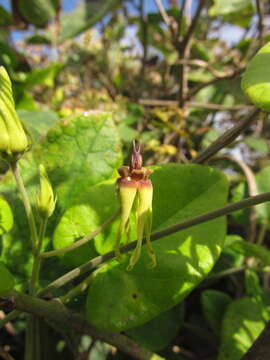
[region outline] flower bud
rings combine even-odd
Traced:
[[[7,72],[3,66],[0,66],[0,152],[6,154],[10,156],[23,153],[28,150],[31,145],[31,140],[28,134],[21,123],[15,110],[15,106],[12,91],[11,81]]]
[[[49,180],[44,166],[40,164],[39,168],[40,172],[40,187],[39,192],[37,196],[37,203],[38,209],[40,216],[42,219],[46,219],[50,217],[54,211],[56,202],[56,198],[54,196],[53,190]]]
[[[125,166],[121,167],[118,171],[121,177],[117,181],[118,192],[121,206],[121,215],[120,224],[115,247],[115,254],[118,261],[121,261],[120,244],[122,235],[129,232],[129,219],[133,208],[136,215],[137,237],[137,242],[136,247],[131,256],[127,270],[131,270],[138,260],[140,256],[143,239],[145,235],[148,255],[151,259],[150,268],[153,268],[156,264],[156,260],[150,240],[152,224],[152,205],[153,189],[151,181],[148,177],[153,172],[150,170],[142,167],[142,158],[140,152],[140,147],[134,143],[133,150],[129,167]]]

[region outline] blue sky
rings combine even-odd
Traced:
[[[226,41],[230,43],[237,41],[240,36],[241,36],[242,32],[240,28],[229,25],[220,31],[220,37]],[[64,12],[68,12],[72,11],[75,7],[77,3],[85,0],[62,0],[62,4]],[[15,42],[19,40],[30,35],[30,31],[20,31],[14,30],[12,33],[12,38]],[[157,10],[156,5],[154,0],[145,0],[145,12],[156,12]],[[0,5],[4,6],[6,9],[10,10],[11,5],[10,4],[10,0],[0,0]],[[163,4],[166,8],[170,5],[168,0],[163,0]],[[135,11],[133,6],[129,5],[130,11]],[[193,1],[194,6],[196,3],[196,1]],[[139,2],[139,0],[136,1]]]

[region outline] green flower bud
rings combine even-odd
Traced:
[[[37,204],[39,213],[41,217],[41,218],[46,219],[50,217],[54,211],[56,202],[56,198],[54,196],[53,190],[49,180],[44,166],[40,164],[39,168],[40,174],[40,187],[39,192],[37,196]]]
[[[24,153],[24,152],[30,148],[31,144],[31,140],[28,134],[21,123],[15,110],[15,106],[12,91],[11,81],[7,72],[3,66],[0,66],[0,152],[6,155],[10,156]]]
[[[125,232],[128,236],[129,230],[129,221],[132,210],[134,209],[136,217],[137,235],[137,242],[136,247],[131,256],[129,265],[127,269],[131,270],[138,260],[140,256],[143,238],[146,237],[146,243],[148,255],[151,259],[150,268],[154,267],[156,264],[156,260],[150,240],[152,224],[152,205],[153,189],[151,181],[148,177],[153,172],[150,170],[142,167],[142,158],[140,152],[140,147],[137,147],[134,143],[130,166],[124,166],[117,170],[119,171],[120,177],[117,181],[117,185],[121,208],[121,213],[120,224],[115,247],[115,254],[118,261],[121,261],[120,244],[122,236]]]

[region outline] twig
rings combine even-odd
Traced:
[[[249,110],[253,110],[256,108],[253,106],[244,104],[234,105],[213,104],[211,103],[199,103],[191,101],[189,101],[185,103],[190,107],[198,108],[216,111],[230,111]],[[152,107],[159,106],[177,106],[178,102],[175,100],[152,99],[151,99],[139,99],[139,104],[146,106]]]
[[[235,203],[229,204],[223,207],[195,217],[184,221],[152,234],[151,241],[154,241],[177,232],[191,227],[214,219],[218,217],[224,216],[241,209],[259,204],[265,202],[270,201],[270,191],[256,196],[250,197]],[[39,293],[39,296],[43,296],[47,294],[56,289],[61,287],[79,276],[112,259],[116,256],[113,250],[103,255],[99,256],[80,266],[74,269],[62,276],[57,279],[51,283],[44,289]],[[120,248],[121,253],[125,253],[135,248],[136,244],[136,241],[134,241]]]
[[[198,0],[198,5],[195,13],[191,23],[188,29],[186,34],[183,39],[181,43],[181,48],[183,49],[187,46],[189,41],[190,41],[192,35],[195,30],[198,21],[202,10],[204,6],[206,0],[200,0],[199,2]]]
[[[258,18],[258,22],[257,26],[258,30],[258,36],[261,46],[263,43],[263,32],[264,28],[263,19],[264,18],[263,13],[263,1],[261,0],[256,0],[256,6]]]
[[[171,20],[166,11],[163,5],[161,0],[155,0],[156,5],[165,23],[168,27],[169,28],[171,28]]]
[[[40,256],[42,258],[46,258],[56,256],[73,250],[83,245],[94,238],[96,236],[107,228],[117,217],[120,214],[120,210],[116,210],[118,211],[113,215],[104,223],[98,228],[81,239],[70,245],[59,249],[41,253]]]
[[[243,131],[245,129],[256,119],[256,115],[261,111],[259,109],[255,109],[250,115],[237,122],[232,128],[227,131],[222,135],[207,148],[200,154],[194,159],[191,161],[194,163],[202,163],[206,161],[216,154],[217,152],[223,148],[228,145],[240,135]]]
[[[194,96],[201,90],[206,87],[212,85],[221,80],[228,79],[236,78],[238,76],[243,72],[244,68],[240,67],[242,68],[237,69],[236,71],[229,73],[226,75],[218,77],[216,77],[206,82],[204,82],[192,88],[188,94],[185,100],[189,100]]]
[[[9,313],[10,314],[4,315],[3,319],[1,316],[0,321],[0,329],[5,326],[11,321],[17,318],[20,314],[20,312],[16,310],[14,310]]]
[[[216,70],[211,64],[206,62],[206,61],[199,59],[181,59],[177,61],[180,63],[189,65],[199,67],[206,69],[216,77],[223,77],[230,76],[231,74],[231,72],[227,73],[223,71]]]
[[[249,195],[250,196],[256,196],[258,193],[257,185],[254,173],[253,172],[249,166],[242,161],[237,159],[230,155],[226,154],[222,155],[220,155],[213,158],[212,160],[225,159],[226,159],[236,164],[243,172],[247,180]],[[256,236],[257,215],[256,212],[255,207],[251,207],[250,210],[250,224],[248,234],[248,241],[251,242],[255,242]]]
[[[159,355],[153,353],[146,349],[141,347],[137,344],[127,337],[117,332],[112,332],[102,331],[92,326],[79,314],[70,311],[59,301],[55,300],[47,301],[33,297],[20,293],[15,292],[6,301],[12,301],[16,309],[25,312],[27,312],[41,318],[45,319],[56,326],[56,330],[63,329],[73,331],[76,333],[86,334],[90,335],[92,339],[99,339],[118,348],[133,358],[139,360],[151,360],[149,359],[163,360]]]
[[[222,278],[223,277],[236,274],[237,273],[244,271],[247,267],[245,266],[240,266],[242,267],[237,267],[228,269],[212,274],[209,275],[206,279],[206,280]]]
[[[181,32],[181,28],[182,22],[184,15],[186,4],[187,0],[183,0],[182,3],[181,10],[180,8],[180,13],[178,21],[178,31],[177,31],[179,35]]]

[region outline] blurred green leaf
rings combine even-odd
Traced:
[[[26,43],[34,45],[42,45],[46,44],[47,45],[51,44],[51,40],[46,36],[42,34],[34,34],[26,39]]]
[[[113,330],[121,330],[138,326],[150,320],[181,301],[207,274],[211,270],[221,251],[225,235],[225,219],[221,218],[210,222],[193,227],[154,242],[153,246],[157,257],[158,264],[155,269],[147,270],[149,259],[144,248],[140,259],[132,271],[126,270],[130,255],[126,255],[124,264],[118,264],[114,261],[106,266],[97,274],[89,291],[87,307],[88,319],[98,327]],[[227,193],[227,183],[225,177],[218,171],[205,166],[195,165],[187,165],[168,164],[154,167],[155,171],[151,177],[153,182],[154,191],[153,210],[154,214],[153,225],[153,230],[157,231],[189,218],[214,209],[225,204]],[[115,241],[115,236],[107,238],[113,248]],[[110,317],[106,316],[109,311]]]
[[[61,29],[58,41],[62,42],[75,36],[81,33],[94,25],[110,12],[119,6],[123,0],[93,0],[90,2],[84,1],[78,3],[77,7],[71,12],[64,14],[61,18]]]
[[[228,307],[223,319],[222,329],[221,346],[220,345],[218,360],[240,360],[244,354],[251,346],[263,329],[265,325],[260,307],[256,302],[256,301],[250,298],[243,298],[238,300],[233,301]]]
[[[28,90],[38,85],[43,85],[49,87],[49,88],[54,86],[55,79],[63,67],[63,65],[58,63],[54,63],[56,64],[52,64],[45,68],[40,69],[36,69],[29,73],[26,78],[25,83],[25,88]]]
[[[10,231],[13,226],[13,216],[12,211],[7,201],[1,196],[0,197],[0,235],[2,235],[2,234]]]
[[[31,134],[32,138],[36,141],[38,141],[42,136],[46,135],[46,134],[50,127],[52,127],[59,119],[59,117],[57,113],[48,111],[36,111],[18,110],[17,112],[19,117]]]
[[[12,16],[1,4],[0,6],[0,26],[8,26],[12,24]]]
[[[0,296],[3,296],[9,292],[14,288],[15,282],[13,277],[5,265],[1,262],[0,263],[0,279],[1,277],[0,286]]]
[[[183,322],[182,314],[181,314],[179,306],[173,308],[168,311],[162,313],[157,317],[142,325],[128,330],[127,333],[135,342],[148,349],[152,351],[159,351],[165,348],[176,336]]]
[[[253,15],[255,9],[251,0],[232,0],[224,2],[223,0],[214,0],[214,4],[212,6],[209,10],[209,16],[224,16],[225,21],[244,27],[248,25],[251,19],[251,15]]]
[[[56,10],[55,3],[57,3],[53,0],[19,0],[18,3],[20,12],[24,19],[30,24],[37,25],[35,26],[43,27],[48,24],[49,20],[51,20],[55,15]]]
[[[243,241],[240,240],[233,242],[233,244],[229,247],[233,250],[245,256],[252,256],[257,258],[261,260],[264,265],[270,265],[270,251],[260,245],[248,242],[249,241],[241,240]]]
[[[245,137],[244,141],[249,147],[255,151],[259,152],[265,155],[269,153],[269,146],[266,140],[267,139],[261,138],[263,137],[247,136],[249,137]]]
[[[58,205],[62,206],[66,210],[72,203],[76,202],[77,196],[82,193],[87,194],[90,187],[98,183],[111,177],[118,166],[120,166],[122,157],[119,135],[113,121],[110,113],[99,111],[93,111],[84,115],[80,115],[60,120],[49,130],[47,134],[35,148],[34,156],[37,163],[43,163],[47,170],[51,181],[56,191],[58,198]]]
[[[250,62],[247,67],[245,72],[242,78],[242,88],[245,93],[254,104],[260,108],[265,110],[270,111],[270,74],[269,70],[270,54],[270,41],[264,46],[262,47]]]
[[[202,309],[204,316],[208,323],[211,329],[218,335],[220,334],[221,326],[223,315],[227,307],[232,300],[231,297],[224,292],[219,291],[209,289],[211,290],[206,290],[202,292],[201,297],[201,303]]]
[[[270,166],[266,166],[260,171],[256,174],[256,178],[258,193],[269,192],[270,190],[269,175],[270,177]],[[269,228],[270,224],[269,220],[270,218],[270,202],[265,202],[267,203],[260,204],[256,206],[256,210],[258,217],[261,222],[266,223]]]

